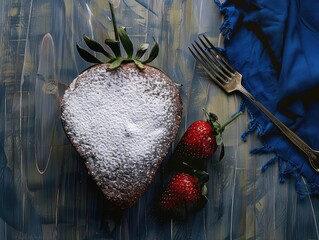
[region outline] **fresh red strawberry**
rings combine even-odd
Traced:
[[[222,126],[218,121],[218,117],[212,113],[205,112],[208,121],[200,120],[196,121],[191,124],[186,131],[178,144],[175,149],[172,157],[170,160],[169,166],[173,166],[174,169],[177,165],[181,166],[181,162],[185,162],[194,167],[198,169],[200,167],[197,165],[202,165],[203,160],[211,156],[216,150],[218,145],[221,145],[222,147],[220,159],[223,157],[224,153],[222,138],[222,133],[227,125],[239,116],[241,112],[235,115],[228,121]]]
[[[175,150],[174,155],[182,159],[203,159],[208,157],[212,155],[217,149],[217,145],[216,138],[214,134],[212,125],[208,122],[203,120],[199,120],[192,123],[187,130],[180,141]]]
[[[160,208],[164,210],[171,210],[185,205],[194,203],[199,200],[202,195],[202,187],[199,183],[198,178],[187,173],[178,173],[174,175],[169,183],[167,188],[161,197],[160,202]]]

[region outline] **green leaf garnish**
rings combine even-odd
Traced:
[[[101,53],[107,57],[106,63],[110,63],[109,70],[113,70],[119,67],[123,63],[134,62],[136,66],[141,70],[145,68],[143,64],[149,63],[154,60],[157,56],[159,52],[159,47],[157,43],[153,37],[155,43],[153,47],[147,60],[142,62],[139,58],[142,58],[149,47],[149,43],[144,43],[139,46],[136,53],[134,59],[133,57],[134,49],[133,44],[128,35],[124,27],[118,28],[117,27],[116,21],[114,13],[114,9],[113,4],[109,2],[111,12],[115,38],[113,39],[107,38],[104,43],[111,49],[115,56],[108,52],[102,45],[86,35],[83,35],[83,38],[87,46],[93,51]],[[104,63],[86,50],[82,48],[77,44],[76,45],[77,49],[81,57],[85,60],[92,63]],[[127,55],[128,56],[123,57],[121,53],[121,43]]]
[[[84,33],[83,38],[88,47],[92,50],[96,52],[99,52],[105,55],[107,58],[111,59],[115,58],[112,55],[107,52],[106,51],[100,44],[86,35]]]
[[[113,3],[112,4],[109,0],[109,8],[110,6],[112,20],[114,33],[115,37],[114,35],[116,41],[119,41],[119,36],[118,31],[117,24],[114,12],[114,8]]]
[[[144,64],[152,62],[158,55],[159,51],[159,47],[157,42],[156,42],[155,38],[153,38],[154,42],[155,42],[153,47],[152,48],[151,52],[148,59],[142,62]]]
[[[127,58],[130,59],[132,58],[133,54],[133,45],[124,27],[122,27],[118,29],[118,33],[122,44],[124,49],[125,50],[127,54]]]
[[[141,44],[137,50],[137,52],[135,56],[135,59],[140,59],[145,53],[148,49],[149,47],[149,43],[144,43],[142,44]]]
[[[109,46],[115,55],[117,57],[121,57],[120,42],[116,40],[108,38],[106,39],[105,40],[105,44]]]
[[[76,47],[81,57],[88,62],[93,63],[102,63],[102,61],[101,61],[94,56],[90,53],[84,49],[82,48],[77,44],[76,43]]]
[[[110,63],[109,70],[113,70],[117,68],[121,65],[124,60],[122,57],[118,57],[120,58],[116,58],[111,64]]]
[[[145,68],[141,61],[140,61],[136,59],[134,59],[134,62],[137,67],[141,70],[143,70]]]

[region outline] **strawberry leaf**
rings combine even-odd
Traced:
[[[116,59],[110,64],[108,69],[111,70],[113,70],[119,67],[124,60],[122,57],[120,57]]]
[[[214,121],[218,121],[218,116],[216,114],[209,112],[209,117],[214,123]]]
[[[79,54],[85,61],[92,63],[102,63],[102,61],[101,61],[94,56],[90,53],[84,49],[82,48],[77,44],[76,43],[76,47]]]
[[[153,39],[155,43],[154,46],[153,46],[148,59],[142,62],[144,64],[146,64],[152,62],[157,56],[159,52],[159,48],[158,44],[155,39],[154,37]]]
[[[208,189],[207,191],[207,186],[205,185],[203,185],[202,190],[202,195],[207,195]]]
[[[105,50],[100,44],[86,35],[84,33],[83,38],[87,46],[92,50],[96,52],[99,52],[105,55],[107,58],[111,59],[114,57],[106,51]]]
[[[120,27],[122,28],[118,28],[118,33],[122,44],[124,49],[126,52],[128,56],[126,57],[129,59],[131,59],[133,55],[133,45],[124,27]]]
[[[140,59],[145,53],[148,49],[149,48],[149,44],[148,43],[145,43],[141,44],[137,50],[137,52],[135,56],[135,59]]]
[[[221,145],[223,142],[222,136],[220,133],[216,135],[216,143],[217,145]]]
[[[220,162],[223,158],[225,154],[225,148],[223,142],[221,145],[221,150],[219,158],[219,160]]]
[[[209,178],[209,174],[205,171],[199,171],[195,170],[194,173],[194,174],[198,179],[198,181],[199,185],[203,185],[208,182]]]
[[[213,122],[212,121],[213,130],[213,134],[217,136],[218,135],[221,133],[221,125],[217,120]]]
[[[120,42],[116,40],[107,38],[105,41],[105,44],[109,46],[115,55],[117,57],[121,57]]]
[[[125,27],[116,28],[117,26],[114,11],[113,2],[109,1],[109,4],[111,12],[115,39],[109,38],[105,39],[105,43],[111,50],[114,54],[114,56],[99,43],[88,36],[84,34],[83,38],[86,44],[90,49],[94,51],[102,54],[106,56],[107,60],[104,62],[110,64],[108,69],[110,70],[118,68],[122,63],[134,62],[137,67],[141,70],[145,69],[143,64],[148,63],[152,61],[157,57],[159,51],[159,47],[154,37],[154,45],[147,60],[143,61],[140,60],[148,49],[149,45],[148,43],[141,44],[136,53],[134,59],[133,58],[134,49],[133,44],[128,35],[126,31]],[[103,63],[89,52],[76,44],[77,49],[82,58],[87,61],[93,63]],[[128,56],[121,56],[122,45]]]
[[[134,59],[134,62],[137,67],[141,70],[143,70],[145,68],[143,64],[138,60]]]

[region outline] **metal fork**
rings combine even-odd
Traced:
[[[204,34],[199,39],[200,43],[195,41],[192,45],[193,49],[189,48],[190,51],[195,58],[202,66],[215,83],[228,93],[231,93],[235,91],[239,91],[244,95],[262,111],[294,145],[302,151],[307,157],[312,168],[317,172],[319,172],[319,151],[314,150],[308,145],[298,136],[270,112],[259,102],[243,87],[241,83],[242,79],[242,75],[231,66],[228,62],[219,52],[214,46],[208,39]]]

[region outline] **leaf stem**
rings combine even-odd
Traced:
[[[206,117],[209,123],[212,125],[213,123],[210,117],[208,111],[207,113],[206,109],[202,108],[202,110],[203,110]]]
[[[227,126],[233,121],[241,115],[242,115],[242,112],[241,111],[237,113],[233,116],[225,123],[221,126],[221,132],[223,132],[223,131],[226,127]]]
[[[116,42],[117,41],[119,41],[119,36],[117,26],[116,20],[114,12],[114,8],[113,3],[112,4],[109,0],[109,5],[110,7],[112,20],[114,32]]]
[[[112,21],[114,30],[114,35],[116,42],[118,42],[117,46],[116,47],[117,50],[116,51],[120,57],[121,55],[120,38],[119,33],[117,27],[116,20],[114,12],[114,8],[113,3],[112,4],[110,0],[109,2],[109,6],[110,5]]]

